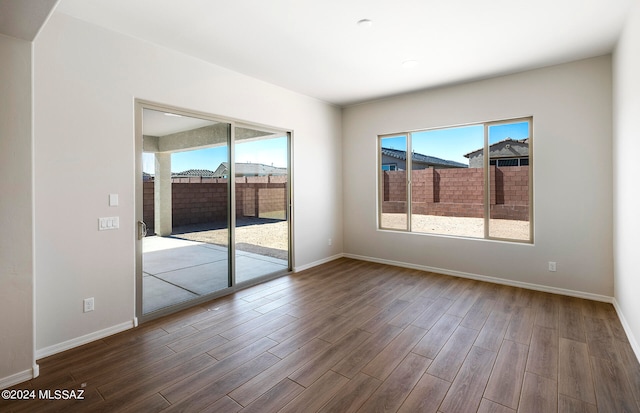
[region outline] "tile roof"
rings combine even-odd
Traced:
[[[528,147],[529,138],[520,139],[520,140],[513,139],[508,137],[508,138],[502,140],[491,144],[489,150],[491,151],[494,147],[504,143],[512,142],[521,144],[526,145],[527,149]],[[475,150],[464,155],[464,156],[468,158],[478,153],[482,152],[485,148],[482,148]]]
[[[212,177],[214,176],[214,172],[210,170],[202,169],[191,169],[176,173],[172,173],[172,177]]]
[[[419,153],[413,152],[412,157],[412,161],[419,162],[431,165],[463,168],[467,168],[468,165],[454,161],[442,159],[441,158],[425,155]],[[382,154],[391,157],[407,161],[406,160],[406,151],[388,148],[381,148]]]
[[[255,163],[235,163],[235,176],[255,176],[278,175],[287,175],[287,168],[277,167]],[[228,162],[223,162],[216,170],[217,176],[222,176],[228,174]]]

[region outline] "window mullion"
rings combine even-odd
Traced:
[[[490,210],[490,203],[491,199],[490,194],[490,162],[489,139],[489,125],[485,123],[483,124],[484,134],[483,162],[484,172],[484,186],[483,190],[484,210],[484,238],[489,239]]]
[[[407,171],[406,174],[406,182],[407,188],[406,192],[407,196],[407,231],[411,232],[412,230],[411,220],[412,214],[412,171],[413,167],[412,162],[413,162],[412,141],[412,134],[408,133],[406,136],[407,143],[406,166]]]

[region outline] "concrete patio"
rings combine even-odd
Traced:
[[[143,239],[143,313],[146,314],[160,309],[206,295],[228,287],[228,249],[222,246],[183,239],[173,236],[166,237],[150,236]],[[288,261],[259,254],[236,250],[236,284],[238,284],[288,269]]]

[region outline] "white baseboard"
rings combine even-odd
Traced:
[[[51,346],[36,350],[36,359],[40,359],[46,357],[86,344],[93,341],[98,340],[129,329],[133,328],[136,324],[134,320],[127,322],[101,330],[57,344]]]
[[[345,255],[341,253],[342,254],[337,254],[333,256],[320,260],[301,266],[294,267],[293,272],[298,272],[312,268],[317,266],[323,264],[330,262],[337,259],[345,257]]]
[[[406,263],[397,261],[387,260],[370,257],[351,254],[344,254],[344,257],[354,259],[379,263],[401,267],[415,269],[459,277],[505,285],[545,292],[604,302],[613,303],[613,297],[590,293],[559,288],[536,284],[516,281],[505,279],[481,275],[450,270],[427,266]]]
[[[20,383],[30,380],[38,376],[37,368],[35,368],[36,364],[33,368],[22,371],[9,376],[8,377],[0,378],[0,390],[8,388]]]
[[[614,307],[617,313],[628,339],[637,359],[640,363],[640,347],[637,341],[634,336],[630,326],[627,321],[617,301],[614,296],[613,303]]]

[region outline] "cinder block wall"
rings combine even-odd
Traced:
[[[207,223],[227,220],[228,179],[218,178],[184,177],[172,179],[172,222],[174,227],[186,225]],[[236,178],[236,218],[255,217],[266,217],[280,219],[286,219],[287,204],[286,200],[287,178],[283,176],[265,177],[248,177]],[[143,183],[143,218],[148,228],[148,233],[153,234],[154,216],[154,181],[148,181]]]
[[[484,217],[483,199],[484,172],[482,168],[429,169],[412,171],[412,211],[416,214],[463,217]],[[509,167],[499,167],[491,166],[489,171],[490,175],[490,194],[491,218],[498,219],[528,220],[529,192],[528,178],[529,166]],[[383,176],[383,213],[399,213],[406,212],[406,171],[384,171]]]

